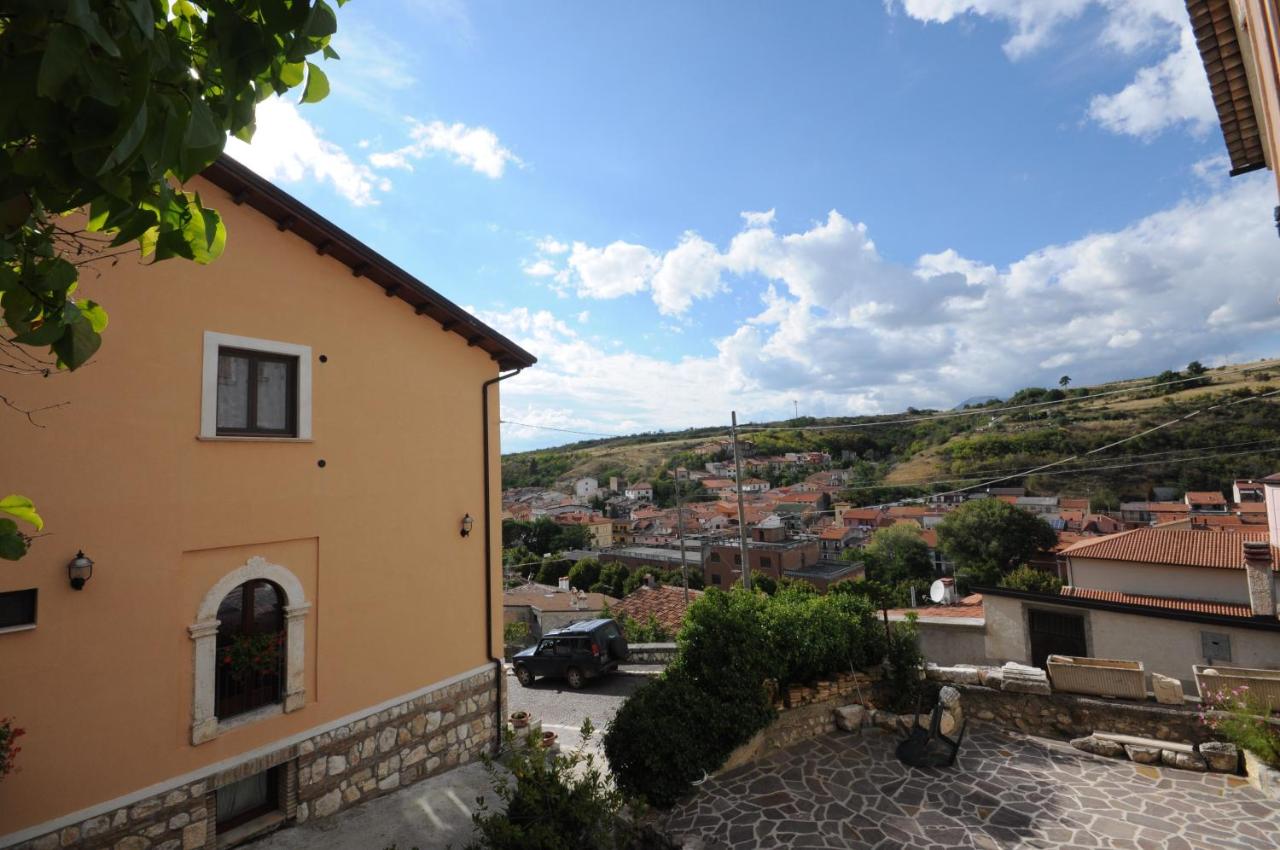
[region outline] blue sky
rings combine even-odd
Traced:
[[[1268,174],[1226,180],[1224,150],[1181,0],[897,0],[890,2],[594,4],[360,0],[342,7],[331,98],[315,106],[265,103],[253,147],[232,146],[236,155],[540,357],[540,365],[504,385],[503,416],[519,422],[607,433],[725,422],[735,407],[743,418],[786,417],[797,399],[803,414],[850,414],[952,405],[971,394],[1002,394],[1069,374],[1078,383],[1185,365],[1267,355],[1279,321],[1272,274],[1280,244],[1269,222],[1276,189]],[[508,425],[503,448],[515,450],[571,440],[556,432]]]

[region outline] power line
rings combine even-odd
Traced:
[[[1146,384],[1060,399],[993,408],[982,407],[892,419],[882,419],[866,422],[826,425],[792,426],[746,425],[739,428],[739,433],[758,433],[768,431],[828,431],[847,430],[934,421],[952,418],[986,415],[1089,401],[1100,398],[1137,392],[1196,381],[1206,380],[1204,375]],[[643,436],[647,434],[617,434],[586,431],[507,420],[500,420],[500,424],[504,424],[589,437],[612,439],[628,439]],[[1217,376],[1235,374],[1259,368],[1244,365],[1216,372]],[[720,431],[687,439],[711,439],[723,435]],[[680,432],[670,432],[673,437]]]

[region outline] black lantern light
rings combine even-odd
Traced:
[[[461,522],[460,534],[463,538],[469,536],[473,527],[474,521],[469,513],[465,514]]]
[[[81,551],[78,551],[76,556],[68,565],[68,570],[70,581],[70,586],[77,591],[81,590],[92,575],[94,562]]]

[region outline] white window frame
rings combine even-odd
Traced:
[[[203,345],[200,439],[230,441],[309,441],[312,437],[311,410],[312,406],[312,359],[311,346],[205,331]],[[223,347],[235,348],[296,357],[298,361],[297,378],[297,436],[256,435],[252,436],[226,436],[217,434],[217,387],[219,351]]]

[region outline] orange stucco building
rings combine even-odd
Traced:
[[[0,708],[27,730],[17,772],[0,781],[0,847],[213,847],[292,821],[318,818],[474,758],[492,743],[502,715],[499,498],[498,375],[533,364],[532,356],[244,167],[223,158],[193,186],[224,216],[229,234],[227,252],[210,267],[174,260],[151,266],[133,258],[82,277],[81,289],[111,312],[102,348],[81,371],[44,378],[0,373],[0,394],[28,409],[50,406],[34,426],[19,415],[2,415],[4,488],[33,498],[47,525],[24,560],[0,564]],[[67,565],[81,551],[95,563],[83,589],[72,588]]]

